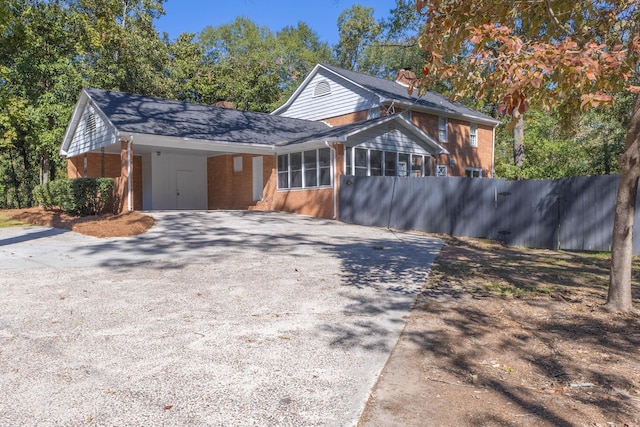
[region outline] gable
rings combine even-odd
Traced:
[[[68,157],[72,157],[104,147],[116,143],[118,139],[116,131],[104,118],[90,102],[85,102],[83,108],[79,102],[77,108],[81,108],[81,115],[74,130],[68,129],[73,132],[66,150],[60,150]]]
[[[384,151],[391,151],[415,154],[428,155],[435,153],[427,149],[417,142],[415,136],[411,135],[407,132],[400,129],[392,129],[385,133],[368,138],[366,133],[359,135],[359,138],[350,140],[346,145],[358,148],[363,148]],[[358,141],[364,140],[364,143]]]
[[[380,101],[378,96],[318,66],[316,71],[300,90],[295,93],[287,104],[274,112],[273,114],[282,116],[315,121],[343,115],[358,111],[367,110],[380,105]]]

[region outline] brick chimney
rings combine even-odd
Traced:
[[[404,68],[397,72],[395,82],[403,86],[408,87],[414,84],[417,79],[415,73],[412,72],[410,68]]]
[[[227,101],[219,101],[214,104],[216,107],[220,107],[230,109],[235,109],[235,106],[233,102]]]

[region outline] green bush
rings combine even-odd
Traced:
[[[114,194],[115,180],[112,178],[79,178],[75,179],[64,179],[52,181],[34,188],[33,194],[35,201],[46,209],[57,207],[70,214],[83,216],[101,214],[114,211]]]

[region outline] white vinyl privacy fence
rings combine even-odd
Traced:
[[[618,176],[605,176],[568,178],[553,180],[535,180],[509,181],[498,179],[485,179],[428,177],[420,178],[394,177],[365,177],[343,176],[341,180],[339,212],[341,221],[348,223],[471,237],[495,239],[512,246],[573,250],[610,251]],[[640,239],[636,237],[640,228],[640,209],[637,209],[634,236],[634,254],[640,254]]]

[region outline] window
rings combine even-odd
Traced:
[[[331,88],[327,80],[323,80],[319,82],[318,82],[314,90],[314,95],[312,96],[317,97],[327,95],[331,93]]]
[[[314,150],[310,150],[298,153],[285,154],[277,156],[277,163],[278,189],[299,188],[312,188],[320,186],[330,186],[332,182],[331,168],[331,153],[329,148]]]
[[[278,188],[289,188],[289,171],[288,164],[289,166],[288,159],[289,159],[288,155],[279,155],[277,158],[277,162]]]
[[[466,177],[475,178],[481,178],[482,176],[482,169],[476,168],[466,168],[465,171],[465,175]]]
[[[319,182],[320,186],[331,186],[331,153],[329,148],[325,148],[323,149],[319,149],[318,152]]]
[[[378,150],[370,150],[370,176],[382,176],[383,165],[382,161],[383,157],[383,152]]]
[[[364,149],[355,148],[355,157],[354,161],[355,167],[355,176],[368,176],[368,150]]]
[[[411,158],[411,176],[414,177],[419,177],[423,176],[422,166],[423,164],[423,157],[421,156],[412,155]]]
[[[479,146],[478,145],[477,132],[477,124],[475,123],[470,123],[470,146],[475,147]]]
[[[447,175],[447,166],[445,165],[436,165],[436,176],[439,177],[446,177]]]
[[[385,176],[396,176],[397,166],[397,153],[393,152],[386,152],[385,150],[384,154],[385,168],[385,173],[384,171]]]
[[[243,168],[243,161],[242,157],[238,156],[233,158],[233,168],[234,172],[242,172]]]
[[[345,151],[345,175],[368,176],[380,176],[423,177],[431,172],[429,164],[430,155],[413,154],[390,151],[383,151],[374,149],[356,148],[347,148]]]
[[[317,153],[315,149],[310,151],[304,151],[304,187],[314,187],[318,185],[318,172]]]
[[[303,186],[302,179],[302,153],[293,153],[289,155],[290,157],[290,184],[291,188],[300,188]]]
[[[438,128],[438,134],[439,142],[445,143],[448,142],[448,119],[445,117],[439,117]]]
[[[398,156],[398,171],[397,175],[401,177],[408,177],[409,155],[404,153],[399,153]]]

